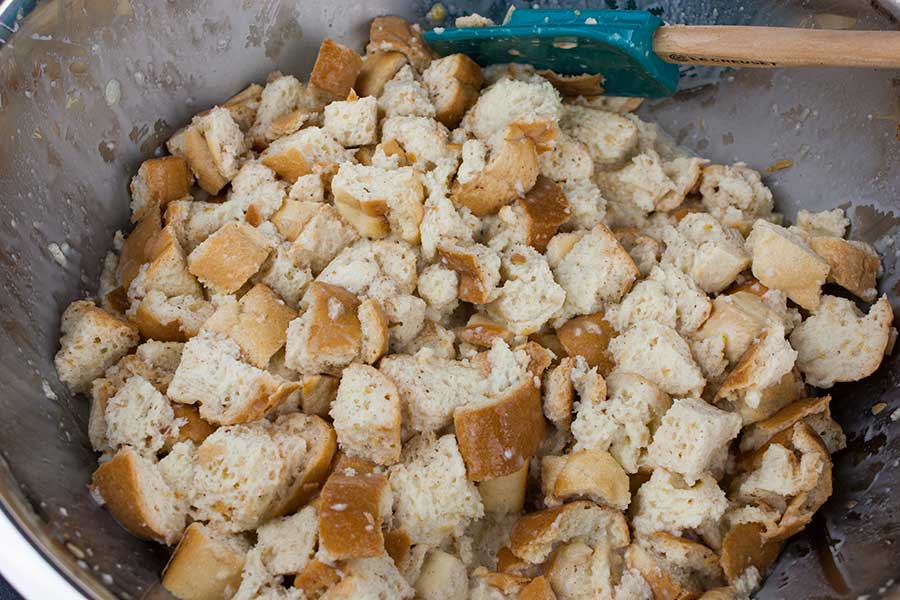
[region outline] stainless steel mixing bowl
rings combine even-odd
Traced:
[[[87,401],[67,394],[54,373],[52,358],[57,348],[59,316],[66,304],[96,288],[101,262],[115,231],[128,222],[128,180],[142,159],[159,152],[161,142],[189,117],[276,69],[300,75],[308,72],[321,39],[328,36],[362,49],[371,16],[393,13],[420,19],[429,5],[413,0],[45,0],[23,19],[34,0],[4,0],[0,2],[0,320],[0,505],[0,569],[31,597],[166,598],[157,581],[167,553],[163,548],[133,539],[90,499],[85,487],[96,461],[86,436]],[[900,190],[900,72],[807,69],[692,74],[713,83],[643,107],[643,114],[661,123],[686,147],[720,162],[742,160],[759,169],[788,158],[794,166],[767,176],[781,210],[791,216],[798,208],[847,207],[853,222],[851,237],[873,242],[883,255],[886,274],[881,288],[900,300],[895,274]],[[835,493],[808,531],[792,540],[758,598],[850,598],[890,594],[900,576],[900,423],[888,418],[900,405],[897,377],[900,367],[896,352],[870,381],[834,388],[833,412],[849,433],[849,448],[835,456]],[[786,25],[896,28],[889,14],[896,0],[877,6],[852,0],[644,2],[606,1],[591,6],[656,7],[672,22],[753,22]],[[502,13],[505,1],[445,2],[452,12]],[[54,259],[50,247],[59,245],[66,260]],[[884,402],[888,406],[876,415],[871,406]],[[543,6],[583,4],[548,1]]]

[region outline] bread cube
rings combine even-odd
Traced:
[[[423,434],[404,445],[400,463],[391,467],[390,482],[394,497],[394,516],[396,525],[406,530],[413,544],[425,543],[434,547],[453,535],[461,535],[470,521],[483,517],[483,508],[475,485],[467,479],[465,466],[453,434],[437,438],[432,434]]]
[[[424,41],[421,29],[417,24],[411,24],[400,17],[394,16],[381,16],[373,19],[370,26],[369,35],[369,42],[366,49],[367,54],[382,51],[401,52],[414,68],[420,72],[425,71],[435,56],[433,52]]]
[[[700,190],[703,205],[722,225],[735,228],[746,236],[758,219],[771,220],[775,218],[773,214],[773,199],[771,191],[762,183],[760,173],[749,168],[743,163],[737,163],[731,166],[711,165],[703,168]]]
[[[646,213],[668,206],[677,205],[673,198],[678,198],[675,185],[663,168],[663,163],[658,154],[653,150],[634,156],[628,164],[619,170],[598,173],[596,180],[605,197],[612,201],[631,205]],[[621,117],[615,116],[618,121],[629,122]]]
[[[309,268],[313,274],[319,274],[341,251],[359,238],[357,231],[346,221],[342,218],[338,210],[327,204],[318,203],[311,216],[289,248],[289,256],[296,265]]]
[[[414,597],[415,591],[403,576],[389,556],[382,557],[351,559],[338,572],[343,574],[343,578],[327,591],[327,598],[334,600],[379,600],[385,598],[395,598],[399,600],[408,600]]]
[[[608,351],[609,343],[617,334],[604,313],[599,312],[569,319],[555,331],[560,343],[570,357],[583,357],[589,367],[597,367],[600,374],[605,376],[611,372],[614,366],[612,358]]]
[[[585,144],[562,132],[561,131],[553,148],[539,155],[539,162],[541,174],[557,182],[590,180],[594,173],[594,166],[592,157]]]
[[[269,258],[263,265],[258,273],[251,279],[255,282],[265,284],[280,296],[289,307],[293,308],[297,307],[308,285],[312,279],[312,273],[308,266],[298,266],[291,257],[290,246],[286,244],[280,244],[274,249]]]
[[[688,345],[675,330],[654,321],[642,321],[637,324],[610,342],[610,350],[619,370],[640,374],[655,383],[665,392],[676,395],[691,395],[699,398],[705,384],[705,380],[699,368],[695,363]]]
[[[188,266],[190,273],[194,275],[205,285],[216,293],[230,294],[242,287],[253,275],[257,273],[269,254],[270,250],[266,241],[256,229],[244,223],[230,223],[225,225],[194,249],[188,257]]]
[[[537,151],[534,143],[518,125],[512,125],[496,136],[488,148],[490,154],[464,152],[462,164],[451,191],[451,198],[456,205],[468,208],[474,214],[481,217],[497,213],[503,206],[531,189],[535,183],[539,174],[539,166],[537,160]]]
[[[185,159],[177,156],[168,156],[144,161],[130,183],[131,198],[131,223],[139,222],[148,212],[164,210],[168,203],[188,195],[193,179]]]
[[[439,244],[437,249],[442,263],[456,272],[459,280],[459,299],[476,304],[485,304],[494,300],[500,292],[496,288],[500,281],[501,260],[497,253],[487,247],[480,244],[465,244],[453,241],[447,241]]]
[[[389,231],[367,231],[365,227],[361,228],[353,221],[354,214],[361,212],[369,217],[384,218],[396,236],[410,243],[419,243],[419,226],[424,215],[424,210],[422,205],[424,193],[422,185],[416,173],[409,167],[388,171],[379,168],[345,163],[340,168],[332,183],[336,208],[345,218],[357,225],[357,229],[362,235],[383,233],[380,237],[385,237]]]
[[[424,217],[420,225],[421,251],[422,257],[429,261],[433,260],[438,245],[443,239],[454,238],[463,242],[472,242],[475,229],[480,231],[481,221],[467,210],[457,210],[451,201],[445,196],[432,194],[426,199]]]
[[[677,315],[675,301],[667,296],[665,287],[661,282],[651,279],[645,279],[637,283],[622,300],[620,304],[612,307],[607,311],[608,317],[617,331],[625,331],[633,325],[644,320],[652,320],[671,328],[677,328]]]
[[[374,164],[383,161],[391,163],[383,167],[389,169],[401,167],[406,163],[423,173],[433,172],[424,180],[433,182],[429,187],[433,189],[442,189],[456,170],[459,161],[460,147],[450,143],[450,132],[445,126],[432,118],[419,116],[393,116],[382,120],[382,141],[373,158]],[[435,188],[438,184],[442,188]]]
[[[730,363],[737,363],[761,332],[770,325],[783,324],[779,315],[758,296],[750,292],[740,291],[730,294],[723,294],[716,297],[712,304],[712,310],[709,317],[698,331],[697,336],[704,339],[715,337],[723,339],[725,355]]]
[[[528,82],[511,79],[501,79],[483,91],[481,95],[462,121],[462,126],[468,133],[481,140],[487,141],[513,124],[520,124],[523,130],[535,127],[544,131],[534,141],[549,149],[551,141],[559,135],[558,123],[563,112],[560,95],[550,83],[540,78],[536,78]]]
[[[186,514],[171,488],[163,478],[156,463],[149,458],[143,457],[131,447],[125,446],[110,460],[100,465],[92,476],[91,486],[92,494],[101,499],[104,505],[120,524],[131,533],[141,538],[171,545],[178,541],[185,527]]]
[[[710,549],[699,543],[664,532],[657,532],[648,536],[640,538],[631,544],[626,551],[626,565],[637,572],[649,585],[655,597],[699,597],[703,592],[723,583],[722,569],[719,565],[719,557]]]
[[[380,97],[383,91],[385,84],[392,79],[407,61],[406,57],[403,53],[394,51],[377,51],[367,54],[364,58],[360,72],[353,88],[362,96]]]
[[[557,282],[567,293],[561,315],[574,316],[596,313],[603,309],[606,303],[619,301],[630,289],[632,284],[639,275],[639,271],[631,258],[618,242],[608,228],[599,223],[591,231],[576,242],[554,270]],[[557,318],[564,322],[566,318]]]
[[[714,402],[719,405],[741,414],[745,424],[767,418],[794,399],[793,394],[766,395],[766,390],[781,385],[783,380],[792,370],[798,355],[785,338],[783,327],[778,324],[769,327],[761,333],[723,382],[716,394]]]
[[[606,215],[606,200],[602,195],[598,186],[590,179],[569,179],[564,182],[562,188],[563,194],[569,205],[568,218],[560,228],[564,230],[590,230],[598,224],[603,223]]]
[[[167,298],[161,291],[152,291],[140,299],[135,301],[127,312],[129,320],[137,326],[143,339],[167,342],[184,342],[198,333],[203,325],[215,310],[211,303],[197,296],[178,296]]]
[[[205,324],[205,328],[217,333],[224,334],[236,342],[249,363],[259,368],[265,368],[272,356],[285,345],[288,323],[297,316],[296,312],[285,304],[267,285],[259,283],[255,285],[237,301],[222,303]]]
[[[193,296],[202,297],[202,289],[194,275],[190,272],[183,250],[177,240],[173,239],[168,240],[160,235],[151,244],[164,244],[161,248],[157,245],[148,257],[151,261],[143,266],[127,289],[129,297],[141,297],[152,291],[158,291],[168,296]],[[168,230],[163,230],[162,235],[168,234]]]
[[[295,576],[293,586],[305,594],[307,598],[315,598],[320,596],[325,592],[331,590],[341,579],[337,568],[326,564],[314,558]]]
[[[342,371],[340,386],[329,413],[333,419],[339,445],[345,454],[368,460],[380,465],[389,465],[399,461],[401,446],[401,409],[399,393],[394,383],[379,371],[368,365],[352,364]]]
[[[377,300],[370,298],[362,302],[358,310],[358,317],[360,321],[361,337],[360,360],[367,364],[373,364],[388,352],[391,332],[388,328],[388,317]]]
[[[881,261],[875,249],[870,245],[864,242],[852,241],[826,236],[819,236],[810,238],[810,245],[813,251],[825,260],[830,268],[827,280],[841,286],[866,302],[874,302],[877,297],[877,277],[881,275],[882,271]]]
[[[260,98],[253,122],[247,136],[256,148],[263,148],[276,137],[272,135],[272,125],[275,120],[296,110],[300,105],[305,92],[303,84],[294,76],[289,75],[271,78],[260,93]]]
[[[191,127],[203,136],[215,167],[223,178],[229,181],[237,174],[240,158],[247,150],[243,133],[226,108],[216,107],[206,113],[193,118]],[[191,159],[188,155],[188,160],[192,167]],[[211,193],[216,193],[211,190],[207,189]]]
[[[675,400],[662,419],[659,427],[654,434],[653,441],[648,450],[649,461],[656,467],[667,469],[682,476],[688,485],[692,485],[717,462],[722,453],[727,453],[729,444],[740,432],[742,421],[739,415],[720,410],[701,400],[694,398],[684,398]]]
[[[249,224],[256,226],[269,219],[280,209],[285,201],[287,186],[285,182],[277,180],[275,172],[258,161],[252,160],[243,164],[231,183],[231,192],[227,200],[241,207]]]
[[[300,317],[291,321],[287,331],[286,364],[291,368],[304,374],[337,374],[359,354],[361,341],[361,328],[358,316],[359,299],[341,287],[314,281],[309,287],[303,302],[307,307]]]
[[[602,450],[581,450],[559,457],[544,457],[541,472],[541,485],[546,494],[545,502],[550,506],[555,506],[572,498],[587,498],[598,504],[621,510],[626,510],[631,500],[628,476],[622,467],[609,452]],[[560,461],[559,465],[553,465],[551,461]]]
[[[417,290],[418,295],[428,303],[429,308],[442,315],[451,312],[458,304],[458,295],[459,279],[456,271],[439,264],[435,264],[427,267],[418,277]]]
[[[849,300],[826,295],[817,309],[791,333],[790,343],[797,351],[797,364],[809,384],[822,388],[829,388],[836,382],[858,381],[874,373],[881,363],[890,342],[893,318],[892,307],[886,296],[882,296],[865,315]]]
[[[611,508],[598,506],[589,501],[575,501],[564,505],[524,515],[516,523],[510,533],[508,546],[514,555],[533,564],[543,563],[557,546],[573,540],[581,541],[590,546],[598,546],[605,543],[614,549],[626,547],[630,540],[627,522],[621,512]]]
[[[233,340],[206,331],[193,338],[185,345],[181,361],[166,393],[174,401],[186,404],[200,403],[200,414],[206,420],[212,423],[225,425],[252,421],[258,419],[299,388],[299,384],[292,383],[240,361],[240,348]]]
[[[632,525],[638,535],[647,535],[659,531],[667,532],[673,535],[680,535],[685,531],[696,530],[710,524],[714,525],[718,523],[728,506],[728,500],[714,478],[708,474],[703,475],[694,483],[689,486],[681,476],[660,467],[653,471],[651,478],[639,488],[634,497]]]
[[[435,106],[437,120],[452,129],[458,125],[467,111],[478,99],[483,79],[480,66],[464,54],[454,54],[433,61],[423,73],[423,80]]]
[[[385,553],[382,523],[391,519],[391,492],[387,476],[374,472],[371,464],[361,460],[341,458],[326,481],[321,492],[319,510],[319,537],[320,553],[331,561],[381,556]]]
[[[562,130],[573,138],[585,144],[594,162],[603,165],[614,165],[621,162],[636,148],[638,140],[638,128],[633,122],[615,113],[573,105],[565,105],[560,123]]]
[[[556,313],[562,308],[565,298],[565,291],[554,281],[552,272],[543,256],[529,246],[515,245],[503,254],[501,266],[505,281],[500,288],[496,299],[488,305],[488,313],[503,323],[515,335],[528,335],[536,332]]]
[[[753,424],[746,428],[741,437],[740,450],[745,453],[749,453],[762,447],[771,439],[781,432],[792,428],[796,423],[803,421],[818,434],[827,448],[830,454],[846,447],[846,438],[840,425],[832,419],[829,406],[831,399],[830,395],[816,398],[808,398],[796,401],[785,407],[768,419]]]
[[[327,130],[317,127],[308,127],[289,135],[275,140],[259,157],[260,162],[271,169],[283,179],[292,184],[305,175],[331,172],[344,162],[352,162],[352,152],[344,148]]]
[[[815,213],[802,209],[798,211],[796,218],[796,227],[802,229],[811,236],[816,237],[828,237],[841,238],[845,237],[847,229],[850,225],[849,219],[845,217],[843,209],[838,208],[828,211],[823,211]]]
[[[209,521],[223,531],[238,532],[255,528],[266,516],[268,510],[286,494],[301,468],[307,448],[307,442],[292,431],[292,422],[304,420],[304,415],[286,415],[273,423],[263,419],[252,423],[221,427],[204,441],[198,450],[198,461],[193,483],[194,491],[192,515],[196,520]]]
[[[250,129],[254,122],[260,105],[264,88],[260,84],[252,83],[222,104],[223,108],[228,109],[232,117],[242,130],[246,132]]]
[[[91,383],[138,344],[140,338],[137,326],[118,318],[98,307],[91,301],[75,301],[68,306],[62,316],[60,328],[62,335],[60,339],[60,349],[55,356],[54,363],[60,380],[74,393],[88,391]]]
[[[249,549],[247,542],[240,536],[221,533],[199,522],[195,522],[187,527],[183,536],[168,562],[162,575],[162,586],[174,596],[186,600],[212,600],[233,595],[240,585],[246,554]],[[196,577],[198,572],[214,574],[208,577]]]
[[[164,445],[168,436],[177,435],[179,427],[169,401],[149,382],[138,374],[129,378],[106,403],[105,412],[106,433],[105,439],[110,448],[116,449],[122,446],[130,446],[143,455],[152,458]]]
[[[403,65],[391,80],[384,84],[382,92],[377,101],[379,110],[388,118],[400,116],[435,117],[436,110],[424,85],[418,81],[414,72],[409,65]],[[382,136],[386,139],[393,139],[392,137]]]
[[[330,133],[335,139],[345,147],[355,147],[377,143],[378,106],[376,98],[370,96],[343,101],[333,102],[327,105],[324,110],[324,129]]]
[[[663,264],[672,264],[691,276],[700,288],[709,293],[719,293],[736,280],[737,276],[749,266],[751,261],[749,254],[744,249],[744,241],[736,229],[724,228],[709,214],[701,213],[687,215],[679,221],[676,229],[667,229],[664,235],[666,250],[662,260]]]
[[[311,86],[328,93],[335,98],[346,98],[356,80],[362,66],[362,58],[353,50],[326,38],[321,45],[315,63],[311,72],[309,82]]]
[[[469,581],[466,567],[460,559],[451,554],[436,549],[429,552],[422,566],[420,574],[414,585],[417,596],[423,600],[464,600],[468,599]]]

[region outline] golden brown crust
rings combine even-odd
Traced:
[[[747,568],[754,566],[763,578],[779,555],[781,546],[780,541],[770,540],[765,537],[765,527],[758,523],[743,523],[732,526],[723,539],[720,554],[720,564],[729,583],[733,583]]]
[[[553,489],[553,495],[563,501],[577,497],[589,498],[597,504],[606,505],[622,510],[628,507],[631,499],[629,477],[613,456],[608,452],[600,450],[582,450],[566,455],[565,462],[556,479]]]
[[[519,470],[509,475],[483,481],[477,485],[484,509],[486,513],[514,514],[522,511],[524,505],[528,474],[528,465],[526,464]]]
[[[456,271],[459,280],[458,289],[458,299],[475,304],[485,304],[491,300],[492,287],[488,282],[488,276],[478,259],[477,254],[464,246],[456,243],[440,243],[437,248],[438,253],[448,268]]]
[[[469,479],[479,481],[505,476],[515,472],[530,460],[543,440],[545,433],[545,424],[541,404],[539,388],[529,378],[497,400],[479,406],[458,408],[454,414],[454,422],[460,451],[465,462]]]
[[[436,119],[452,130],[458,126],[464,115],[475,103],[478,99],[483,80],[481,67],[465,54],[454,54],[443,59],[452,62],[452,69],[449,75],[452,80],[444,83],[454,92],[446,102],[434,102],[437,111]]]
[[[828,280],[846,289],[858,297],[868,302],[874,301],[877,295],[877,276],[881,266],[878,255],[854,244],[850,241],[834,237],[813,237],[810,241],[810,247],[828,263],[830,267]]]
[[[516,575],[523,575],[528,571],[532,569],[533,565],[527,561],[518,557],[512,552],[508,546],[502,546],[497,554],[497,562],[496,567],[498,572]]]
[[[516,600],[556,600],[556,596],[553,591],[548,580],[543,576],[538,576],[525,586],[519,593]]]
[[[381,95],[385,84],[392,79],[407,62],[407,58],[403,53],[394,51],[378,51],[369,54],[364,58],[361,68],[356,80],[354,88],[362,97],[370,96],[377,97]]]
[[[177,156],[166,156],[144,161],[139,169],[137,177],[142,180],[146,188],[146,204],[132,214],[131,219],[132,223],[139,221],[149,212],[163,210],[170,201],[184,197],[189,194],[192,181],[192,177],[185,159]]]
[[[587,97],[596,96],[602,94],[604,90],[603,85],[604,77],[600,74],[592,74],[566,75],[558,74],[551,70],[540,70],[536,72],[546,79],[564,96],[573,97],[582,96]]]
[[[294,587],[303,591],[304,597],[308,600],[316,600],[322,596],[328,589],[337,584],[340,580],[339,570],[341,562],[334,566],[328,565],[316,559],[312,559],[295,578],[293,583]]]
[[[153,340],[167,342],[183,342],[187,341],[187,334],[182,329],[178,319],[165,323],[161,322],[157,314],[150,310],[145,302],[142,301],[137,305],[137,309],[128,317],[131,322],[136,325],[141,334],[141,338],[145,340]]]
[[[692,600],[701,594],[705,585],[697,575],[716,573],[716,579],[722,577],[718,570],[718,557],[708,548],[701,544],[663,532],[656,532],[649,536],[647,544],[632,543],[626,551],[626,563],[628,568],[637,570],[647,582],[653,592],[655,600]]]
[[[189,405],[173,402],[171,404],[176,420],[182,420],[183,422],[175,436],[169,436],[166,441],[163,450],[168,452],[177,442],[190,441],[197,445],[201,444],[204,440],[216,430],[216,427],[212,425],[200,417],[198,407],[193,405]]]
[[[342,99],[346,97],[356,81],[363,63],[362,58],[353,50],[330,39],[326,39],[321,45],[309,79],[310,85],[329,93],[336,98]]]
[[[101,465],[93,472],[91,486],[103,499],[105,507],[124,528],[137,537],[163,543],[172,542],[167,537],[167,532],[154,528],[152,524],[156,519],[147,503],[154,499],[144,497],[139,480],[138,454],[131,448],[126,446],[119,450],[111,460]]]
[[[161,218],[158,211],[150,211],[138,223],[133,230],[126,238],[122,247],[116,272],[116,279],[119,284],[126,291],[144,263],[151,259],[150,255],[156,243],[156,239],[162,229]]]
[[[751,452],[766,444],[769,440],[777,434],[793,427],[796,423],[813,415],[825,414],[830,416],[829,406],[831,399],[830,394],[822,397],[807,398],[793,402],[785,407],[769,418],[752,424],[743,431],[741,441],[741,451],[746,452]]]
[[[208,238],[188,256],[188,266],[190,273],[198,278],[215,291],[221,293],[233,293],[239,289],[259,270],[269,253],[269,249],[260,234],[252,227],[244,223],[233,222],[226,224]]]
[[[407,532],[401,528],[384,533],[384,546],[387,553],[396,565],[400,565],[408,557],[412,545],[411,540]]]
[[[388,352],[389,344],[389,337],[388,320],[379,302],[372,297],[362,302],[358,310],[358,314],[361,326],[361,344],[360,359],[367,364],[373,364]]]
[[[216,539],[205,526],[199,523],[193,523],[186,530],[181,540],[171,556],[162,574],[162,586],[174,596],[182,600],[220,600],[239,588],[246,554],[235,547]]]
[[[550,240],[556,233],[560,225],[566,222],[570,215],[569,204],[559,186],[550,179],[542,175],[538,175],[534,185],[524,196],[517,199],[516,203],[522,210],[526,220],[526,243],[540,252],[544,252]]]
[[[219,171],[205,138],[194,126],[188,126],[182,133],[184,153],[189,165],[197,180],[199,186],[210,194],[215,195],[229,182]]]
[[[282,499],[269,510],[266,517],[267,519],[292,513],[305,504],[316,494],[321,484],[328,476],[337,448],[337,439],[334,429],[320,417],[309,415],[307,419],[307,427],[300,433],[307,443],[307,448],[302,470]]]
[[[569,356],[583,356],[590,367],[597,367],[599,373],[606,377],[616,365],[608,349],[610,341],[617,336],[617,332],[604,317],[604,313],[594,313],[571,319],[557,329],[556,334],[561,344]]]
[[[308,344],[308,352],[312,354],[331,355],[344,355],[348,348],[359,348],[362,333],[358,316],[359,300],[356,296],[341,287],[316,281],[310,284],[307,293],[311,299],[308,310],[312,317],[309,327]],[[334,309],[329,304],[341,306],[335,319],[328,313]]]
[[[312,167],[305,158],[300,150],[294,147],[287,147],[278,152],[274,152],[268,151],[260,157],[260,162],[267,167],[271,169],[280,177],[293,184],[299,177],[313,173]]]
[[[302,383],[302,409],[305,414],[314,415],[324,417],[328,415],[330,407],[336,396],[337,391],[340,382],[340,378],[334,376],[322,374],[304,376]]]
[[[491,347],[494,340],[499,338],[509,343],[512,341],[513,336],[511,332],[503,326],[481,313],[474,313],[469,319],[465,326],[459,333],[459,339],[464,342],[477,346],[487,348]]]
[[[221,306],[206,322],[204,327],[231,337],[238,345],[250,364],[260,368],[265,368],[272,356],[285,345],[288,323],[298,315],[277,294],[264,284],[258,283],[242,296],[238,304]]]
[[[232,118],[240,127],[244,131],[248,130],[252,125],[255,119],[259,102],[261,98],[263,90],[263,86],[253,83],[227,100],[222,106],[228,110]]]
[[[394,16],[384,16],[374,18],[370,26],[369,41],[367,48],[367,54],[372,54],[376,52],[392,51],[399,52],[406,56],[412,66],[421,73],[425,70],[436,55],[425,43],[420,30],[400,17]]]
[[[319,544],[328,556],[336,560],[382,556],[385,552],[385,543],[381,527],[383,517],[380,512],[382,495],[388,493],[389,486],[387,477],[372,470],[372,466],[362,461],[343,457],[322,487],[319,517]]]
[[[539,166],[536,146],[532,139],[524,133],[521,127],[511,126],[507,129],[504,139],[492,154],[483,170],[465,183],[455,180],[450,197],[455,204],[469,208],[477,216],[482,217],[496,213],[505,205],[520,195],[530,190],[534,185],[539,173]]]

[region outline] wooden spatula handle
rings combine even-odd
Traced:
[[[739,26],[663,26],[658,29],[654,38],[654,50],[664,60],[672,63],[743,67],[832,66],[900,68],[900,31],[858,31]]]

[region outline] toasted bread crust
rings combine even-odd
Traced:
[[[376,97],[381,96],[385,84],[393,78],[396,74],[407,62],[407,58],[402,52],[392,51],[377,51],[367,55],[364,59],[354,87],[358,94],[363,97],[372,96]]]
[[[169,560],[163,572],[162,579],[162,586],[175,597],[185,600],[218,600],[237,590],[240,585],[242,571],[245,561],[245,553],[239,549],[216,539],[203,524],[193,523],[185,531],[184,535]]]
[[[425,43],[420,30],[400,17],[394,16],[384,16],[373,19],[370,28],[367,55],[380,51],[394,51],[402,53],[419,72],[424,71],[435,56],[433,52]]]
[[[309,80],[311,85],[340,99],[347,97],[359,74],[363,63],[362,58],[354,51],[327,38],[321,45]]]
[[[549,178],[539,174],[534,185],[523,197],[516,200],[516,204],[521,208],[526,218],[527,236],[526,243],[540,252],[544,252],[550,240],[556,233],[559,227],[569,219],[570,215],[569,204],[564,195],[561,188]]]
[[[385,553],[384,539],[381,527],[383,517],[380,512],[381,496],[388,492],[388,478],[373,471],[373,465],[357,459],[343,457],[322,487],[319,515],[319,543],[331,558],[338,560],[379,556]]]
[[[590,367],[597,367],[601,375],[607,376],[615,366],[615,361],[607,349],[611,340],[617,336],[617,332],[605,318],[603,313],[595,313],[574,318],[568,321],[556,330],[557,337],[569,356],[583,356]]]

